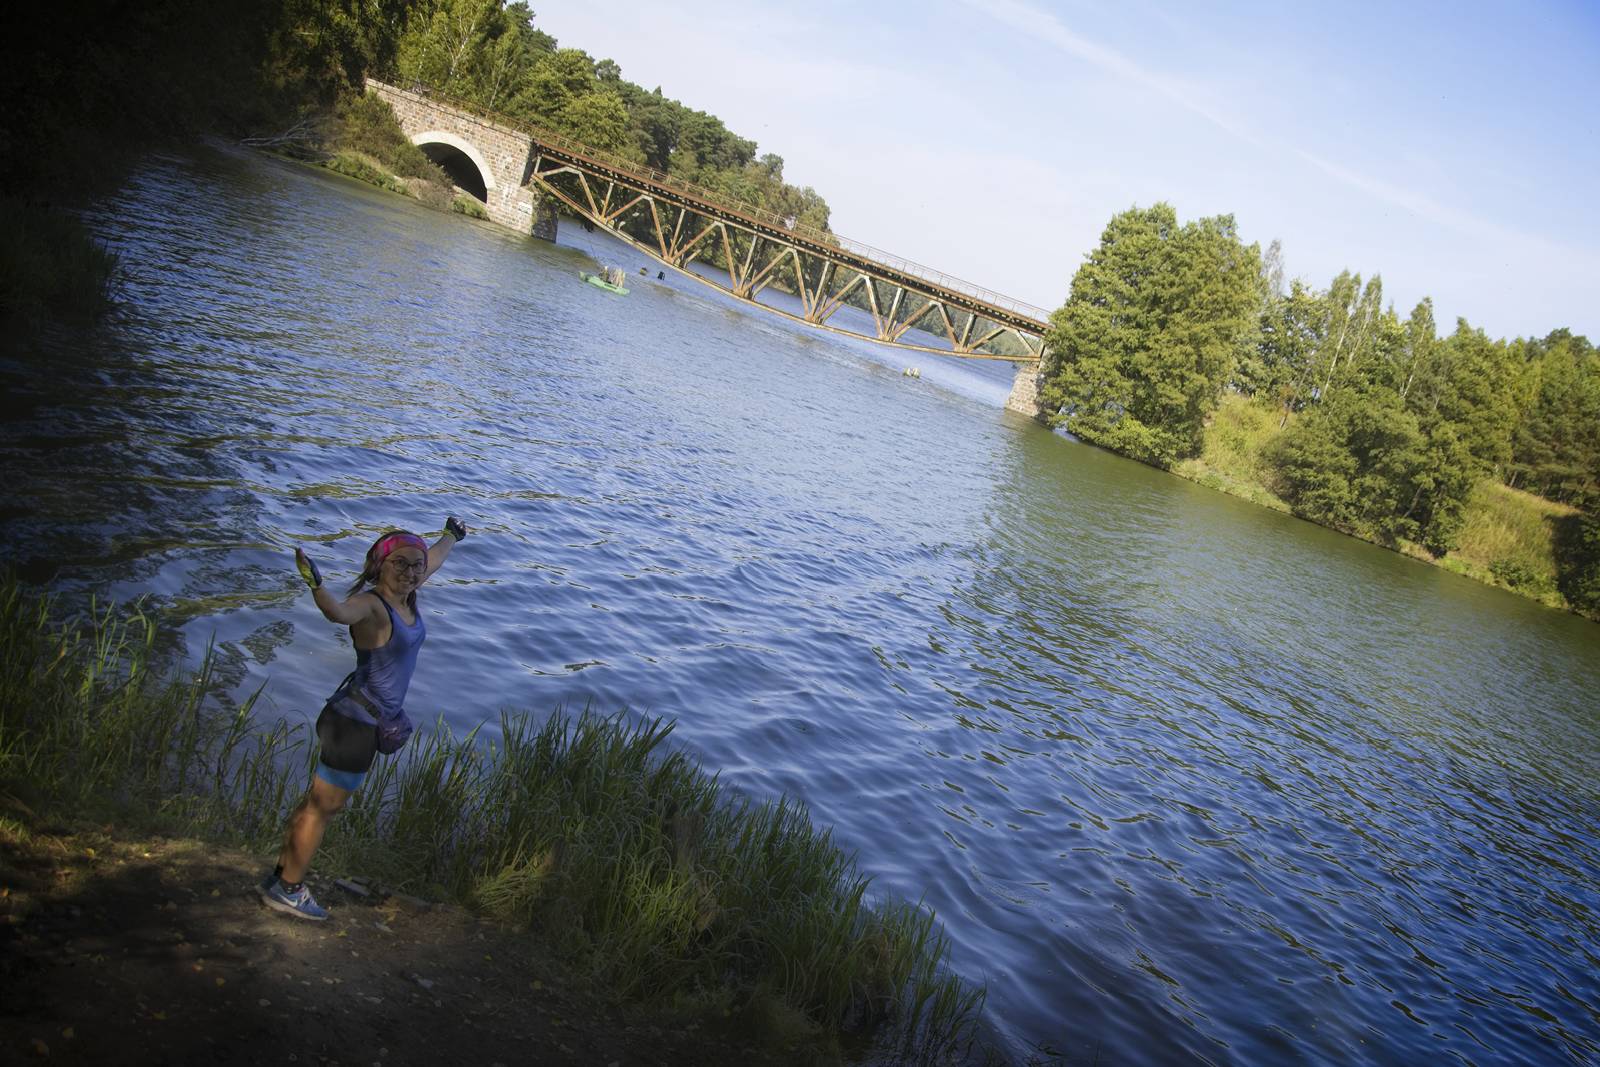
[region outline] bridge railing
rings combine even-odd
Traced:
[[[832,232],[807,225],[748,202],[732,200],[723,194],[678,177],[639,164],[610,151],[595,148],[569,136],[437,91],[421,83],[392,76],[376,80],[387,86],[434,100],[528,135],[538,142],[603,166],[642,183],[666,189],[760,225],[780,230],[825,246],[838,248],[884,268],[966,296],[1001,310],[1047,325],[1052,312]]]

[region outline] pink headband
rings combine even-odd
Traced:
[[[411,533],[402,532],[393,534],[379,541],[373,548],[371,554],[373,561],[381,564],[386,557],[396,549],[402,547],[414,547],[419,549],[423,552],[425,562],[428,554],[428,548],[426,542],[420,537]]]

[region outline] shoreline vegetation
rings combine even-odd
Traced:
[[[1585,516],[1581,509],[1505,485],[1489,476],[1475,482],[1462,508],[1462,527],[1455,546],[1437,557],[1426,546],[1403,539],[1393,543],[1347,531],[1340,531],[1470,579],[1515,593],[1549,607],[1600,621],[1600,610],[1576,606],[1561,592],[1564,576],[1562,557]],[[1174,464],[1169,473],[1271,510],[1294,515],[1294,508],[1271,490],[1272,472],[1265,458],[1283,431],[1276,428],[1281,414],[1247,397],[1225,396],[1204,432],[1201,454]]]
[[[1404,320],[1383,299],[1382,279],[1342,271],[1325,290],[1296,279],[1285,286],[1280,246],[1244,245],[1231,214],[1181,222],[1170,203],[1115,214],[1073,278],[1068,299],[1051,317],[1039,391],[1043,420],[1093,445],[1591,619],[1600,620],[1600,348],[1562,328],[1539,339],[1494,340],[1459,317],[1451,334],[1437,333],[1431,299],[1424,297]]]
[[[472,196],[455,187],[449,175],[406,137],[388,105],[371,93],[342,94],[332,112],[319,121],[305,121],[284,135],[246,140],[245,144],[298,161],[307,162],[387,191],[414,199],[435,210],[450,211],[483,221],[489,218],[486,207]]]
[[[538,726],[525,714],[503,712],[496,739],[456,734],[442,721],[378,768],[329,833],[318,861],[319,877],[353,876],[468,909],[502,924],[508,936],[531,934],[562,964],[612,995],[695,1026],[708,1021],[762,1047],[816,1062],[846,1061],[876,1049],[904,1062],[940,1063],[971,1048],[985,994],[946,970],[947,942],[931,912],[913,903],[868,900],[868,879],[792,800],[761,803],[731,797],[712,776],[668,746],[671,724],[557,711]],[[252,697],[231,711],[214,700],[207,658],[192,676],[151,660],[159,625],[137,608],[91,607],[86,615],[60,623],[55,603],[0,578],[0,790],[10,811],[49,811],[56,822],[75,818],[250,850],[265,867],[281,836],[285,815],[310,780],[314,747],[305,724],[255,722]],[[26,836],[30,828],[6,815],[0,836]]]

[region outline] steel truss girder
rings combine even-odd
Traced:
[[[645,185],[631,176],[561,154],[546,154],[536,150],[528,178],[570,209],[642,253],[688,277],[762,309],[811,326],[901,348],[976,359],[1035,363],[1044,355],[1043,324],[995,321],[953,294],[841,252],[835,256],[806,242],[746,222],[730,211]],[[765,289],[782,281],[789,285],[803,308],[799,315],[756,299]],[[728,285],[688,269],[695,259],[709,257],[711,248],[720,253],[729,278]],[[831,319],[847,304],[870,314],[873,330],[870,334]],[[914,331],[946,343],[948,348],[907,336]]]

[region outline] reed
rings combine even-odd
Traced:
[[[10,194],[0,196],[0,217],[6,221],[0,228],[0,323],[36,323],[49,320],[94,320],[111,305],[118,260],[74,215],[37,201]]]
[[[700,1013],[738,1014],[759,1030],[762,1020],[782,1020],[783,1040],[799,1037],[833,1052],[869,1041],[890,1046],[899,1062],[939,1062],[970,1049],[985,994],[947,972],[948,944],[931,911],[915,903],[870,900],[869,881],[800,804],[786,798],[764,803],[725,795],[717,778],[671,747],[668,721],[556,711],[543,720],[503,711],[498,739],[457,733],[441,720],[396,758],[381,759],[351,807],[330,828],[318,865],[450,899],[546,935],[545,940],[593,979],[634,1000]],[[285,814],[307,786],[315,752],[306,726],[257,722],[251,712],[259,692],[229,711],[213,700],[210,649],[196,672],[180,676],[154,662],[158,626],[142,609],[97,605],[59,625],[52,604],[5,578],[0,590],[0,788],[64,811],[106,814],[267,851],[276,845]]]

